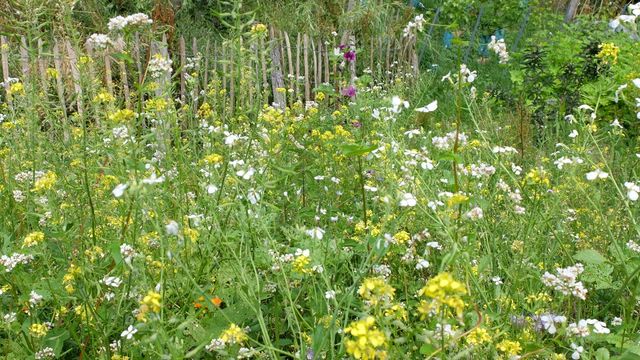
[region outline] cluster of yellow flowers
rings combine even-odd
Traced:
[[[358,294],[370,305],[375,306],[381,303],[386,303],[394,299],[395,290],[392,286],[387,283],[384,278],[380,277],[374,277],[372,278],[366,278],[361,285],[358,290]]]
[[[457,316],[461,316],[465,306],[465,302],[461,297],[467,293],[466,288],[464,284],[455,280],[450,273],[445,272],[440,274],[429,280],[423,288],[419,290],[418,295],[428,298],[428,300],[422,299],[419,305],[418,309],[423,319],[430,314],[436,313],[443,309],[442,306],[448,307],[454,311]]]
[[[57,181],[57,176],[54,172],[50,171],[49,171],[41,177],[35,182],[33,190],[34,191],[50,190],[54,186]]]
[[[613,43],[603,43],[598,46],[600,50],[596,57],[602,59],[605,64],[616,64],[618,59],[620,48]]]
[[[35,231],[37,232],[32,232],[30,233],[24,238],[23,243],[23,247],[30,247],[35,246],[39,244],[44,241],[44,233],[39,231]]]
[[[140,305],[139,311],[136,317],[140,321],[147,321],[146,316],[149,311],[156,313],[159,313],[162,305],[161,302],[161,295],[153,290],[149,290],[147,294],[143,298],[140,302],[141,306]]]
[[[344,329],[345,333],[350,335],[354,338],[345,341],[346,351],[356,359],[370,360],[377,359],[387,359],[386,345],[387,339],[384,333],[376,327],[374,317],[369,316],[363,319],[353,322]]]
[[[82,269],[72,263],[63,278],[63,282],[65,285],[65,290],[70,294],[71,294],[76,291],[75,290],[74,283],[76,277],[82,273]]]
[[[30,335],[38,338],[46,336],[48,332],[48,328],[45,324],[35,323],[30,325],[29,330]]]
[[[504,340],[502,341],[496,345],[496,349],[501,352],[505,354],[508,358],[511,358],[516,356],[522,351],[522,347],[518,341]]]
[[[466,338],[466,342],[470,345],[481,345],[490,342],[492,338],[487,329],[480,327],[474,329],[468,334]]]
[[[250,31],[252,34],[256,34],[258,35],[266,33],[267,29],[267,26],[261,23],[257,23],[253,25],[252,26]]]
[[[241,344],[248,340],[248,336],[244,330],[235,324],[233,323],[220,335],[220,339],[226,344]]]
[[[121,109],[113,113],[108,116],[109,120],[115,123],[125,123],[129,122],[137,117],[137,113],[129,109]]]
[[[305,255],[306,254],[302,254],[294,258],[292,263],[292,267],[294,271],[300,274],[307,274],[312,272],[311,268],[309,268],[309,265],[311,261],[309,256]]]

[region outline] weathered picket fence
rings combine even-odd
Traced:
[[[82,116],[84,107],[83,101],[92,95],[84,92],[106,91],[123,102],[123,107],[132,108],[136,87],[143,82],[150,60],[157,55],[172,59],[173,71],[171,78],[158,79],[157,95],[165,94],[197,109],[200,93],[214,91],[225,96],[231,109],[273,102],[282,107],[296,100],[310,101],[314,99],[314,88],[329,86],[339,92],[343,87],[353,84],[355,78],[366,72],[381,82],[389,82],[399,75],[416,74],[418,70],[415,39],[386,36],[372,37],[367,44],[357,43],[353,34],[347,34],[347,42],[352,50],[359,49],[356,61],[348,62],[341,55],[332,55],[342,41],[336,36],[326,39],[303,34],[292,35],[270,27],[266,34],[249,45],[240,40],[224,41],[179,38],[176,50],[170,52],[166,38],[143,40],[149,37],[137,34],[119,51],[96,51],[87,43],[78,45],[67,39],[54,39],[0,38],[2,73],[6,100],[11,103],[9,88],[13,78],[31,86],[39,87],[45,94],[56,97],[66,117],[71,110]]]

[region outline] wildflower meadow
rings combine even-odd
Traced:
[[[640,163],[640,3],[591,1],[503,0],[475,1],[309,0],[163,1],[51,1],[9,0],[0,6],[0,309],[0,357],[7,359],[582,359],[640,360],[640,176],[636,168]]]

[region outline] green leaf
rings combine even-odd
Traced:
[[[599,253],[598,251],[590,249],[586,249],[578,252],[573,256],[573,258],[584,263],[589,264],[598,265],[606,262],[606,258]]]
[[[355,156],[364,155],[369,153],[377,148],[377,146],[373,145],[348,144],[344,144],[339,146],[340,150],[342,151],[344,155],[349,156]]]
[[[598,360],[609,360],[610,358],[610,354],[608,350],[606,348],[602,347],[598,349],[595,354],[595,359]]]
[[[433,353],[436,349],[433,345],[429,344],[424,344],[420,347],[420,351],[419,349],[421,355],[428,355]]]

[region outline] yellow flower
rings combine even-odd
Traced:
[[[46,75],[50,78],[57,78],[58,76],[58,71],[54,68],[49,67],[49,68],[46,69]]]
[[[115,97],[110,93],[103,89],[94,97],[94,102],[99,103],[109,103],[115,101]]]
[[[202,162],[206,164],[213,165],[217,164],[222,162],[224,158],[223,157],[222,155],[216,154],[214,154],[216,153],[205,156],[202,161]]]
[[[439,311],[443,305],[454,310],[457,316],[461,316],[465,306],[465,304],[461,296],[468,293],[464,284],[455,280],[451,274],[445,272],[437,275],[433,278],[429,280],[423,288],[419,290],[418,295],[426,297],[431,300],[421,300],[418,310],[422,315],[422,318],[426,317],[428,314]]]
[[[47,173],[40,178],[35,182],[33,191],[35,191],[50,190],[55,184],[57,180],[57,176],[54,172],[50,171],[47,172]]]
[[[39,231],[37,231],[28,234],[23,241],[23,247],[31,247],[39,244],[44,241],[44,233]]]
[[[361,320],[353,322],[343,331],[347,334],[354,338],[345,341],[346,351],[356,359],[370,360],[375,359],[387,359],[386,344],[387,340],[385,334],[376,327],[374,317],[369,316]]]
[[[161,308],[161,295],[153,290],[149,290],[146,296],[142,299],[141,304],[142,306],[146,306],[147,308],[148,309],[156,313],[159,313]]]
[[[48,328],[47,326],[43,324],[36,323],[31,325],[30,324],[29,331],[30,335],[34,337],[44,337],[48,332]]]
[[[326,96],[323,92],[318,92],[315,96],[315,100],[316,102],[320,102],[324,100]]]
[[[121,109],[112,114],[110,114],[108,118],[112,121],[116,123],[124,123],[134,119],[137,115],[135,112],[129,109]]]
[[[241,344],[248,340],[248,337],[245,331],[234,323],[233,323],[221,334],[220,339],[226,344]]]
[[[492,339],[487,329],[480,327],[474,329],[468,334],[466,338],[466,342],[470,345],[481,345],[485,343],[489,343]]]
[[[456,193],[447,199],[447,206],[451,208],[456,206],[457,205],[462,204],[468,201],[469,197],[463,194],[459,193]]]
[[[258,24],[254,24],[251,28],[251,33],[253,34],[257,34],[257,35],[266,33],[267,29],[267,26],[261,23],[256,23]]]
[[[381,277],[374,277],[372,278],[366,278],[361,285],[358,290],[358,294],[368,303],[373,306],[375,306],[381,302],[387,302],[392,301],[394,297],[395,289],[390,285]]]
[[[207,118],[213,115],[213,111],[210,105],[206,102],[204,102],[200,107],[198,110],[197,115],[200,118]]]
[[[595,57],[602,59],[605,64],[616,64],[618,59],[618,55],[620,50],[620,48],[613,43],[603,43],[598,45],[600,52]]]
[[[497,344],[496,347],[497,350],[504,353],[509,357],[518,355],[521,350],[522,352],[522,347],[518,341],[503,340],[503,341]]]
[[[403,230],[393,235],[393,240],[395,240],[395,242],[399,244],[403,244],[409,240],[410,238],[410,234],[407,232]]]
[[[11,84],[8,90],[8,95],[12,95],[17,94],[15,95],[22,94],[20,95],[24,94],[24,84],[20,82],[16,82],[16,83]]]

